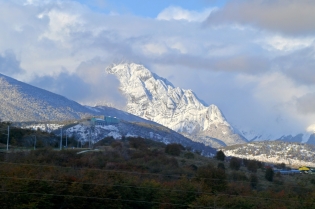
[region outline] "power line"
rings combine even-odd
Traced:
[[[95,199],[104,200],[109,200],[126,201],[130,201],[147,203],[160,204],[164,204],[180,206],[190,206],[188,205],[178,204],[170,203],[146,201],[133,200],[121,199],[104,198],[98,197],[83,196],[71,195],[50,194],[46,193],[39,193],[21,192],[0,190],[1,193],[5,193],[24,194],[42,195],[55,196],[71,197],[80,198]],[[274,201],[283,202],[302,203],[299,201],[287,199],[269,198],[261,197],[257,197],[241,195],[236,195],[223,193],[220,193],[216,194],[210,194],[217,198],[224,196],[233,197],[241,197],[247,199],[256,199]],[[200,206],[202,208],[208,208],[210,207],[206,207]]]
[[[88,168],[79,168],[64,166],[49,165],[37,164],[20,163],[4,162],[0,162],[0,164],[8,164],[25,166],[44,167],[50,167],[66,169],[86,170],[95,171],[107,172],[122,173],[130,174],[143,175],[162,176],[168,177],[181,178],[185,177],[186,176],[174,175],[161,174],[151,173],[147,173],[130,171],[126,171],[110,170],[106,169]],[[200,178],[203,179],[211,179],[209,178]],[[196,177],[190,177],[193,178],[198,178]],[[219,180],[223,180],[221,179],[216,179]]]
[[[106,172],[121,173],[131,174],[138,175],[146,175],[157,176],[172,177],[180,179],[180,178],[195,179],[209,180],[218,181],[222,181],[234,183],[250,183],[250,181],[237,181],[229,179],[223,179],[200,177],[190,177],[183,175],[184,176],[176,175],[159,174],[153,173],[147,173],[131,171],[110,170],[106,169],[88,168],[79,168],[63,166],[50,165],[36,164],[20,163],[4,162],[0,162],[0,164],[8,164],[24,166],[44,167],[54,168],[69,169],[81,170],[94,171]],[[308,187],[294,186],[286,186],[289,187],[306,188]]]
[[[10,177],[6,177],[0,176],[0,178],[5,179],[24,180],[40,181],[56,183],[67,183],[80,184],[87,185],[104,186],[123,187],[132,188],[147,189],[151,189],[156,190],[181,192],[201,194],[214,194],[212,193],[205,192],[191,191],[187,190],[171,189],[156,188],[139,186],[133,186],[118,184],[103,184],[86,182],[70,181],[61,181],[57,180],[41,179],[24,178]]]
[[[53,194],[43,193],[39,193],[21,192],[16,192],[10,191],[0,190],[0,193],[4,193],[23,194],[35,195],[50,196],[56,196],[63,197],[82,198],[90,199],[105,200],[109,200],[127,202],[136,202],[141,203],[160,204],[167,205],[180,206],[191,206],[189,205],[180,204],[161,202],[149,201],[139,200],[121,199],[108,198],[94,197],[85,196],[69,195]],[[198,208],[211,208],[213,207],[195,206],[193,207]]]
[[[133,186],[118,184],[103,184],[86,182],[68,181],[51,180],[47,179],[40,179],[24,178],[10,177],[6,177],[0,176],[0,178],[5,179],[24,180],[40,181],[56,183],[64,183],[81,184],[86,185],[105,186],[122,187],[131,188],[146,189],[150,189],[164,191],[178,192],[189,193],[202,194],[218,196],[223,195],[227,195],[232,197],[236,196],[237,197],[241,197],[255,199],[262,199],[278,201],[283,201],[298,202],[296,201],[295,201],[287,199],[267,198],[258,197],[239,195],[235,195],[222,193],[216,194],[208,192],[191,191],[187,190],[173,189],[169,189],[157,188],[138,186]]]

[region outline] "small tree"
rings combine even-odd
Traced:
[[[250,184],[253,189],[256,189],[257,187],[258,182],[258,178],[256,174],[251,174],[250,177]]]
[[[216,159],[222,161],[224,161],[226,156],[225,155],[223,151],[222,150],[218,150],[220,151],[217,151],[216,155]]]
[[[266,180],[271,181],[273,181],[274,172],[272,168],[270,167],[269,166],[266,170],[265,175]]]
[[[217,168],[223,170],[225,170],[225,165],[224,164],[220,162],[220,164],[219,162]]]
[[[276,164],[275,167],[279,169],[285,169],[286,167],[285,163],[279,163],[281,164]]]
[[[209,189],[213,191],[213,192],[220,191],[225,191],[228,185],[227,182],[227,177],[224,171],[220,169],[215,168],[213,165],[210,164],[206,166],[199,167],[196,174],[196,180],[201,182],[202,184],[203,189],[207,190]]]
[[[258,164],[257,166],[257,161],[253,160],[249,160],[251,161],[248,161],[247,166],[248,171],[250,171],[256,173],[257,172]]]
[[[175,156],[179,156],[181,152],[182,149],[183,151],[184,147],[182,145],[174,143],[166,145],[165,149],[165,153]]]
[[[188,159],[194,159],[195,156],[194,155],[192,152],[188,152],[184,154],[184,157]]]
[[[235,157],[232,157],[230,161],[230,168],[234,170],[239,170],[241,165],[241,160]]]

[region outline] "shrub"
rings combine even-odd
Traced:
[[[247,163],[247,167],[248,171],[250,171],[256,173],[257,172],[258,164],[257,166],[257,161],[253,160],[251,160]]]
[[[217,160],[224,161],[225,159],[225,155],[223,151],[222,150],[218,150],[220,151],[217,151],[216,156],[215,156]]]
[[[219,162],[217,168],[220,169],[225,170],[225,165],[224,164],[220,162],[220,164]]]
[[[182,149],[183,151],[184,147],[182,145],[174,143],[170,144],[168,144],[165,148],[165,153],[175,156],[179,156],[181,152]]]
[[[256,174],[251,174],[250,177],[250,184],[253,189],[256,189],[257,187],[258,182],[258,178]]]
[[[235,157],[232,157],[230,161],[230,168],[233,170],[239,170],[241,165],[241,160]]]
[[[194,159],[194,154],[192,152],[188,152],[184,154],[184,157],[187,159]]]
[[[265,172],[265,176],[266,180],[271,181],[273,181],[274,172],[272,168],[270,167],[268,167]]]
[[[202,186],[207,190],[218,191],[224,191],[227,187],[226,175],[224,171],[222,169],[218,169],[213,166],[209,164],[208,166],[203,166],[198,168],[196,176],[196,179],[202,182]]]
[[[139,138],[130,138],[129,140],[129,144],[131,148],[133,148],[143,150],[147,149],[148,147],[145,140],[143,138],[137,137]]]
[[[285,163],[279,163],[281,164],[277,164],[274,166],[278,169],[285,169],[286,167]]]
[[[234,171],[231,173],[231,177],[233,181],[247,181],[248,179],[245,173],[241,171]]]
[[[114,141],[111,143],[111,147],[116,148],[122,148],[122,143],[118,141]]]

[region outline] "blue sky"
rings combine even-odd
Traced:
[[[0,72],[6,75],[62,95],[84,104],[94,104],[106,102],[113,103],[117,106],[123,106],[123,99],[118,90],[119,84],[115,78],[106,75],[103,70],[109,65],[119,62],[131,62],[142,64],[150,70],[167,79],[175,85],[187,89],[191,89],[208,104],[217,104],[232,125],[261,133],[271,133],[278,136],[284,132],[297,133],[304,131],[315,132],[315,1],[303,0],[237,0],[225,1],[203,0],[151,1],[129,0],[122,1],[82,0],[0,0]],[[104,82],[109,82],[117,91],[109,91],[103,86]]]
[[[225,4],[225,0],[165,0],[152,0],[148,1],[144,0],[88,0],[78,0],[76,1],[89,6],[93,10],[99,12],[110,13],[127,14],[131,14],[144,17],[154,18],[164,9],[171,6],[178,6],[184,9],[186,9],[198,11],[202,11],[205,7],[221,7]]]

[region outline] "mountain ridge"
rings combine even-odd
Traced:
[[[176,87],[169,81],[151,72],[142,65],[131,63],[123,63],[125,64],[112,65],[107,68],[105,72],[116,75],[120,83],[120,89],[128,99],[126,111],[138,116],[158,123],[168,127],[175,131],[181,133],[195,141],[203,142],[203,138],[208,137],[208,145],[216,147],[218,143],[211,143],[212,139],[218,140],[227,145],[242,143],[246,143],[248,141],[236,131],[227,121],[220,109],[216,106],[212,104],[208,106],[203,101],[198,98],[192,90],[187,90]]]
[[[120,119],[120,123],[114,126],[95,127],[95,131],[93,136],[94,142],[108,136],[112,136],[118,139],[124,135],[133,135],[167,143],[180,143],[185,146],[189,146],[194,150],[198,150],[206,155],[214,155],[215,149],[193,141],[180,134],[152,121],[147,120],[123,111],[111,107],[101,106],[92,107],[88,106],[84,106],[63,96],[33,86],[22,82],[4,75],[0,74],[0,119],[3,121],[9,121],[15,124],[34,124],[35,129],[40,128],[47,129],[64,127],[63,126],[45,123],[41,123],[41,125],[35,125],[39,122],[56,121],[65,121],[88,118],[102,115],[116,117]],[[84,141],[88,140],[88,136],[83,133],[87,133],[93,128],[88,120],[84,120],[86,125],[82,125],[77,130],[73,129],[76,136],[81,135],[80,141]],[[34,123],[29,122],[34,120]]]

